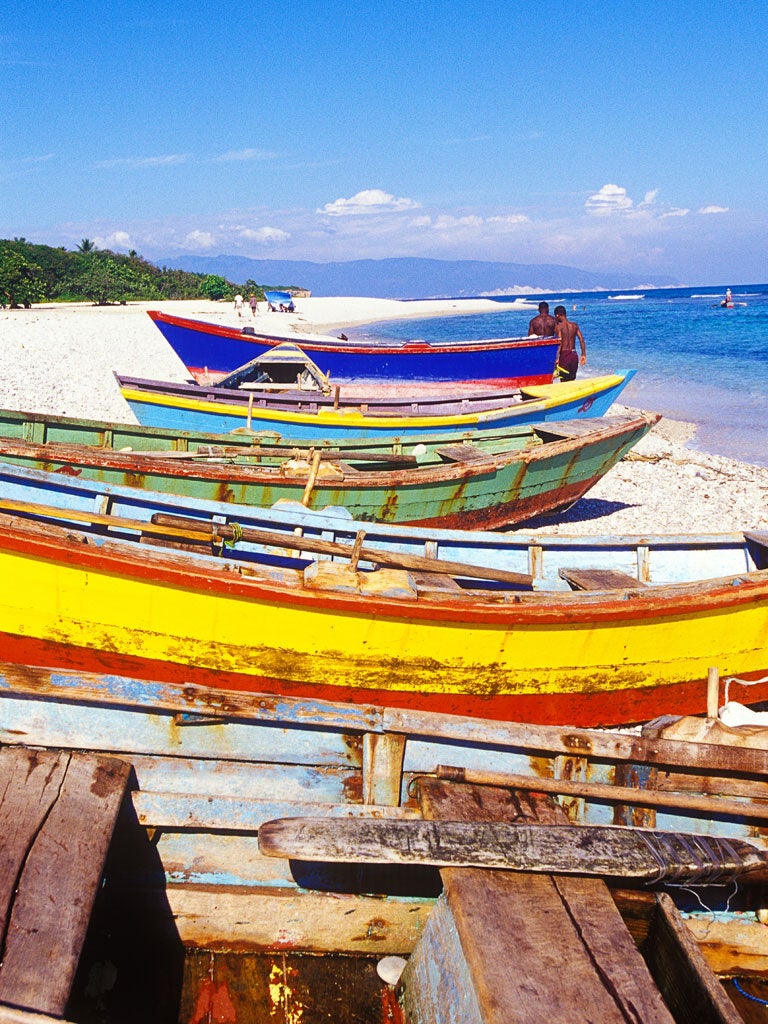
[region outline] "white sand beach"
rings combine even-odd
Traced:
[[[188,378],[186,370],[147,315],[146,309],[159,308],[170,313],[239,326],[250,324],[260,329],[331,333],[349,326],[385,320],[498,311],[500,303],[489,300],[437,300],[411,301],[343,297],[299,299],[295,314],[267,313],[263,302],[255,321],[248,310],[239,320],[231,304],[201,300],[143,303],[109,307],[45,304],[26,310],[0,310],[0,406],[70,416],[131,422],[135,420],[120,393],[112,373],[182,381]],[[768,468],[748,465],[685,447],[695,433],[695,426],[662,419],[658,426],[571,511],[535,528],[542,533],[698,533],[768,528]],[[509,308],[529,309],[531,304],[510,300]]]

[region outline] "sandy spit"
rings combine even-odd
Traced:
[[[135,419],[120,394],[112,373],[180,381],[187,379],[186,370],[145,313],[157,305],[166,312],[240,326],[251,322],[255,327],[331,333],[344,327],[388,319],[467,314],[499,309],[499,303],[488,300],[429,300],[413,302],[356,298],[302,298],[295,314],[265,313],[263,303],[256,321],[248,313],[239,321],[230,304],[194,300],[182,302],[142,303],[111,307],[40,305],[28,310],[0,310],[0,406],[70,416],[131,422]],[[564,515],[534,524],[542,534],[581,534],[696,533],[768,529],[768,468],[749,465],[686,447],[696,426],[662,419],[649,435],[583,499]],[[510,308],[529,309],[529,304],[510,301]],[[626,412],[624,406],[611,411]]]

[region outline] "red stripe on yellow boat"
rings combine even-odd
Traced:
[[[329,699],[377,701],[467,714],[603,725],[651,716],[638,709],[678,712],[671,697],[690,693],[686,685],[705,678],[710,664],[728,673],[764,672],[768,664],[768,571],[706,584],[677,585],[621,594],[522,594],[464,602],[422,597],[407,600],[308,590],[296,579],[278,586],[248,577],[229,564],[205,569],[167,553],[113,541],[101,546],[46,536],[38,530],[8,528],[0,540],[0,572],[5,583],[0,598],[0,630],[23,655],[25,644],[56,645],[74,668],[109,670]]]

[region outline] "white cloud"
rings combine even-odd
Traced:
[[[492,216],[487,219],[486,223],[493,224],[498,224],[504,226],[515,226],[526,223],[530,223],[530,219],[528,216],[521,214],[509,214],[511,215],[497,216]]]
[[[642,202],[640,206],[646,207],[654,204],[657,198],[660,189],[654,189],[647,192],[646,193]]]
[[[168,155],[148,157],[137,157],[117,158],[109,160],[99,161],[93,165],[100,169],[109,169],[117,167],[124,167],[137,168],[167,166],[186,162],[189,158],[189,154],[168,154]]]
[[[701,208],[696,213],[707,215],[729,212],[729,208],[717,205],[708,205]]]
[[[216,243],[214,236],[209,232],[196,229],[188,233],[184,238],[187,243],[195,248],[205,249],[213,247]]]
[[[278,154],[269,151],[253,148],[248,148],[236,151],[229,151],[216,156],[211,159],[215,162],[231,162],[254,161],[262,161],[275,159]]]
[[[628,196],[625,188],[614,184],[604,184],[597,193],[589,197],[585,203],[585,207],[589,213],[601,216],[608,216],[617,213],[623,213],[633,208],[633,200]]]
[[[483,223],[483,218],[475,215],[470,215],[459,217],[451,215],[443,214],[434,219],[434,229],[443,230],[455,227],[480,227]]]
[[[246,240],[259,242],[265,244],[283,242],[291,238],[290,233],[278,228],[266,226],[257,229],[249,228],[242,228],[239,232],[239,237]]]
[[[332,216],[364,215],[391,212],[398,212],[418,208],[419,204],[413,200],[406,198],[398,198],[380,189],[367,189],[359,192],[350,198],[341,198],[329,203],[315,212]]]
[[[673,208],[660,215],[660,219],[675,217],[682,217],[687,215],[690,213],[690,209],[686,208]]]
[[[127,231],[115,230],[107,236],[102,238],[99,237],[93,238],[97,248],[114,250],[129,250],[137,247],[132,242],[130,236]]]

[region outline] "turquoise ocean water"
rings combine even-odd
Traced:
[[[544,297],[551,305],[565,304],[570,319],[578,321],[587,344],[588,365],[583,372],[593,375],[634,368],[639,372],[621,399],[629,405],[660,412],[671,418],[695,422],[699,428],[691,447],[768,467],[768,284],[732,287],[735,309],[712,308],[723,299],[726,286],[719,286],[616,293],[576,293],[528,296],[534,305]],[[351,336],[425,340],[435,342],[449,338],[479,338],[524,335],[535,310],[516,309],[475,315],[387,322],[346,331]],[[617,295],[643,295],[642,298],[622,298]]]

